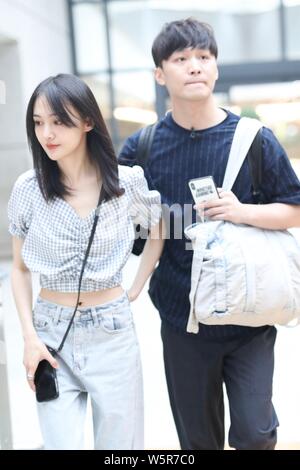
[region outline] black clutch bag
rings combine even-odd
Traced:
[[[51,400],[56,398],[59,396],[58,383],[57,378],[56,371],[47,360],[40,361],[36,370],[34,378],[34,382],[36,389],[36,398],[38,402],[42,402]],[[56,355],[56,351],[50,347],[46,345],[46,346],[50,353],[54,356]]]

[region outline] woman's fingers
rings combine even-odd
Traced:
[[[27,381],[30,387],[33,391],[35,391],[34,378],[34,376],[36,368],[35,368],[31,366],[31,367],[27,369],[26,374]]]

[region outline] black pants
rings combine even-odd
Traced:
[[[276,442],[278,421],[272,402],[272,385],[274,365],[274,345],[277,331],[273,326],[254,336],[224,341],[205,340],[197,335],[177,332],[172,326],[163,321],[161,331],[163,343],[165,368],[170,401],[180,443],[182,449],[224,449],[224,418],[223,383],[225,383],[229,402],[231,424],[229,432],[229,446],[238,449],[274,449]]]

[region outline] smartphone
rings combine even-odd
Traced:
[[[203,177],[192,179],[188,182],[193,198],[196,203],[207,201],[212,199],[219,198],[219,196],[216,185],[212,176]]]

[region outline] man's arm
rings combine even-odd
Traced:
[[[300,205],[295,205],[279,203],[273,203],[261,205],[249,204],[240,203],[236,196],[230,191],[224,191],[220,188],[218,188],[220,199],[213,200],[197,205],[197,209],[202,216],[203,213],[212,220],[225,220],[237,224],[246,224],[266,229],[277,230],[281,230],[293,227],[300,227]]]
[[[118,157],[118,162],[120,165],[133,166],[137,164],[136,159],[136,155],[138,142],[140,131],[138,131],[138,132],[129,137],[125,142],[122,148]]]
[[[262,228],[274,230],[279,230],[294,227],[300,227],[300,206],[277,203],[270,203],[272,204],[260,205],[244,205],[243,212],[242,223]]]
[[[285,151],[271,130],[267,128],[263,128],[263,135],[262,145],[263,155],[262,178],[260,185],[266,204],[253,204],[241,203],[234,193],[218,188],[220,199],[210,201],[199,207],[200,213],[205,208],[205,215],[209,217],[213,220],[226,220],[238,224],[246,224],[266,229],[279,230],[300,226],[300,183],[298,178]]]

